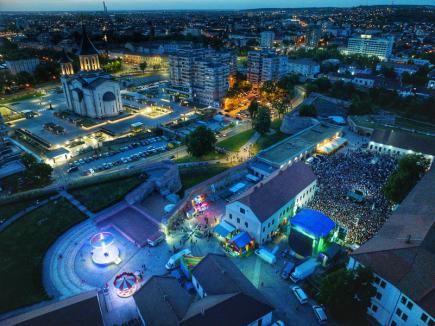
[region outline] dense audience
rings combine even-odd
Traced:
[[[362,244],[373,236],[383,224],[391,211],[392,203],[383,195],[382,188],[387,178],[396,166],[397,161],[389,156],[382,156],[360,150],[350,151],[329,156],[320,156],[312,162],[312,167],[318,178],[318,192],[308,206],[323,213],[331,218],[339,225],[347,230],[346,242],[351,243]],[[349,192],[363,194],[362,203],[349,196]]]

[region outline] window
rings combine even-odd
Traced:
[[[274,218],[272,221],[272,224],[274,224]]]
[[[377,292],[375,296],[378,300],[381,300],[382,296],[383,295],[379,292]]]
[[[428,315],[424,313],[423,312],[420,318],[423,322],[426,322],[428,318]]]
[[[391,326],[397,326],[397,323],[393,320],[390,325]]]
[[[233,217],[231,213],[229,215],[230,220],[231,219],[233,218]]]
[[[386,282],[385,281],[381,281],[380,286],[383,288],[387,287],[386,286]]]
[[[401,302],[401,303],[405,305],[407,301],[407,299],[403,296],[402,295]]]
[[[240,213],[245,214],[245,209],[244,208],[240,208]]]
[[[409,301],[408,300],[407,308],[410,310],[412,310],[413,306],[413,303]]]
[[[268,224],[268,228],[270,228],[270,221]]]
[[[407,314],[404,313],[402,316],[402,320],[405,321],[407,321],[408,317]]]
[[[402,310],[399,308],[397,308],[396,312],[396,316],[397,315],[400,317],[402,313]]]
[[[380,278],[376,276],[374,282],[377,284],[379,284],[381,280],[380,279]]]
[[[265,227],[263,227],[263,232],[265,232]]]
[[[248,228],[248,222],[245,222],[245,227]]]
[[[372,305],[371,310],[372,308],[373,312],[377,312],[378,308],[376,305]]]
[[[240,218],[237,218],[237,223],[240,224]]]

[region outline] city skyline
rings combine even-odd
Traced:
[[[354,0],[350,1],[344,0],[336,0],[332,1],[322,0],[310,0],[302,2],[297,2],[282,0],[273,0],[265,3],[259,0],[248,1],[242,0],[237,1],[219,0],[214,1],[184,0],[180,1],[170,0],[163,0],[156,4],[155,2],[147,0],[136,0],[130,1],[127,5],[124,1],[118,0],[105,1],[109,10],[220,10],[239,10],[269,8],[279,8],[342,7],[368,6],[379,5],[432,5],[432,0]],[[52,0],[47,0],[36,3],[31,0],[18,0],[10,3],[0,2],[0,11],[41,11],[42,7],[46,11],[97,11],[102,9],[102,1],[96,0],[77,0],[68,2],[68,4]]]

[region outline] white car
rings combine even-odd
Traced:
[[[316,318],[319,323],[320,324],[324,324],[326,323],[328,319],[324,307],[320,305],[313,305],[312,308],[316,317]]]
[[[273,326],[285,326],[285,323],[283,321],[279,320],[277,321],[276,321],[272,324],[270,325]]]
[[[308,302],[308,298],[307,296],[301,287],[297,286],[293,286],[291,289],[297,299],[300,303],[301,304],[305,304]]]

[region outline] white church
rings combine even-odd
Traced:
[[[122,110],[122,106],[119,83],[109,74],[101,70],[97,50],[88,37],[84,26],[83,33],[79,52],[80,70],[78,73],[74,73],[72,61],[65,52],[60,62],[61,68],[61,81],[66,100],[67,106],[69,110],[79,115],[94,118],[103,118],[117,116]]]

